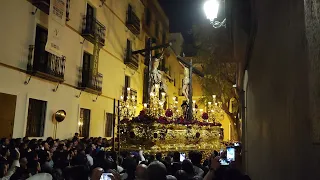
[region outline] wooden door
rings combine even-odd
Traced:
[[[16,102],[17,96],[8,94],[0,93],[0,136],[1,138],[6,137],[11,138],[13,133],[14,121],[15,116]]]

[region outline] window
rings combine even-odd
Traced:
[[[150,27],[151,21],[151,13],[150,9],[146,8],[145,11],[145,16],[146,24],[149,28]]]
[[[95,28],[93,27],[94,23],[95,13],[95,9],[88,3],[87,2],[86,17],[86,21],[87,19],[86,24],[87,24],[86,26],[91,29]]]
[[[157,39],[159,36],[159,30],[160,26],[159,28],[159,22],[156,22],[155,25],[155,35]]]
[[[89,137],[90,124],[90,120],[91,110],[89,109],[80,108],[80,114],[79,129],[79,133],[80,137]]]
[[[114,115],[110,113],[106,113],[106,117],[105,132],[105,136],[108,137],[112,137],[113,135],[113,131],[114,119]]]
[[[89,87],[90,85],[92,74],[93,65],[92,63],[93,59],[93,55],[90,54],[86,52],[84,52],[83,55],[83,62],[82,67],[83,65],[82,72],[82,82],[81,86],[84,87]]]
[[[48,58],[49,54],[45,49],[45,48],[47,41],[48,31],[44,28],[38,25],[36,28],[36,37],[35,42],[34,57],[34,61],[33,66],[34,64],[34,69],[38,71],[45,72],[47,71],[48,62]]]
[[[27,123],[26,136],[31,137],[40,137],[44,136],[45,121],[46,115],[47,102],[45,101],[34,99],[30,98],[29,101],[28,112],[27,119]]]

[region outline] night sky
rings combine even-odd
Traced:
[[[204,11],[203,10],[203,6],[204,0],[158,0],[163,9],[168,17],[170,21],[170,32],[181,32],[183,35],[186,42],[188,42],[192,41],[192,35],[190,35],[191,30],[192,26],[205,19]]]

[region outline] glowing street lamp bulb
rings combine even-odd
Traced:
[[[211,103],[213,102],[208,102],[209,105],[213,104]]]
[[[130,91],[132,89],[129,87],[128,86],[127,91]]]
[[[216,95],[212,95],[213,99],[216,99]]]
[[[147,108],[147,104],[145,102],[144,104],[144,108]]]
[[[216,0],[207,0],[204,4],[204,11],[206,15],[207,19],[210,19],[208,20],[212,21],[217,18],[218,13],[219,9],[219,2]]]
[[[123,100],[124,98],[125,97],[121,96],[120,99]]]
[[[166,94],[167,93],[163,92],[160,94],[164,97]]]
[[[196,102],[196,100],[193,100],[194,105]]]
[[[219,105],[217,104],[219,103],[215,103],[215,106]]]
[[[173,97],[173,101],[176,101],[176,97]]]

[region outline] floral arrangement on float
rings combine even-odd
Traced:
[[[153,116],[148,115],[145,110],[140,111],[140,112],[139,116],[132,118],[132,120],[128,119],[124,119],[119,122],[122,124],[128,124],[126,125],[133,124],[152,124],[156,123],[164,125],[176,124],[177,125],[188,125],[207,126],[221,126],[221,123],[215,122],[208,122],[195,120],[191,121],[187,121],[184,117],[181,116],[177,118],[171,118],[173,117],[173,113],[171,109],[167,109],[165,113],[165,116],[159,116],[158,118]],[[202,115],[202,119],[206,120],[209,118],[208,114],[204,112]]]

